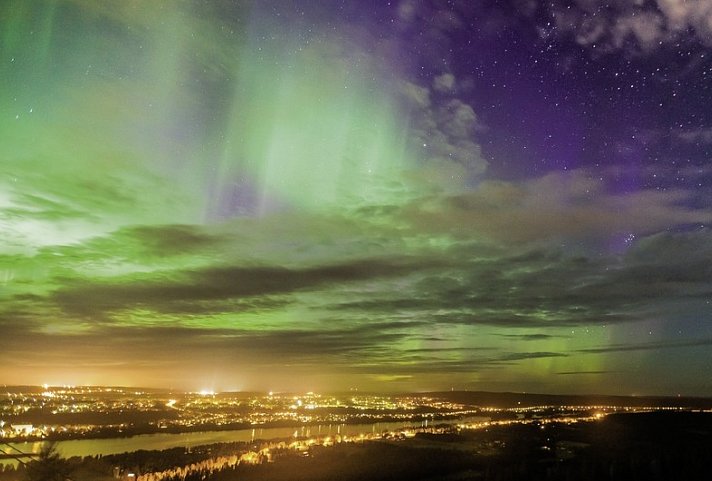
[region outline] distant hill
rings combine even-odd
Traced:
[[[712,398],[684,397],[636,396],[584,395],[564,395],[525,393],[503,392],[466,391],[444,391],[438,392],[421,393],[425,395],[446,399],[453,402],[475,405],[483,407],[494,407],[503,408],[541,406],[610,406],[633,407],[682,407],[696,409],[712,409]]]

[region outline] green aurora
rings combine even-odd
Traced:
[[[643,190],[623,195],[607,190],[604,181],[583,168],[518,179],[495,179],[475,139],[482,126],[473,108],[455,92],[415,80],[388,47],[356,24],[334,31],[316,21],[271,16],[257,5],[176,1],[124,2],[13,0],[0,6],[0,281],[1,382],[9,384],[113,384],[201,389],[326,390],[407,390],[472,389],[565,392],[711,394],[712,384],[699,378],[711,365],[709,315],[711,234],[673,230],[677,225],[710,222],[712,209],[690,205],[688,192]],[[605,250],[607,239],[632,231],[638,238],[625,252]]]

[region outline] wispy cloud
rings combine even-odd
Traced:
[[[616,352],[643,351],[682,348],[712,345],[712,339],[693,339],[689,340],[644,343],[617,344],[598,348],[592,348],[582,349],[578,351],[582,353],[597,354]]]
[[[708,21],[712,12],[712,3],[706,0],[692,2],[684,0],[658,0],[651,2],[618,1],[606,4],[584,0],[578,0],[572,5],[557,2],[550,4],[551,13],[554,17],[557,27],[563,32],[572,35],[579,44],[589,47],[599,53],[603,53],[625,49],[630,53],[648,54],[675,41],[679,41],[692,31],[697,41],[706,46],[712,45],[712,28]]]

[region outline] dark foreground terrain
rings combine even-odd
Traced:
[[[309,481],[422,480],[426,481],[491,480],[712,480],[712,413],[674,412],[611,414],[600,421],[568,424],[552,423],[532,423],[493,427],[485,430],[462,431],[445,434],[419,434],[414,438],[402,440],[383,440],[360,443],[343,443],[328,447],[314,446],[304,449],[277,448],[272,450],[271,463],[262,458],[255,464],[244,463],[215,470],[213,466],[160,476],[161,480],[258,481]],[[188,464],[229,452],[237,447],[222,445],[186,453],[175,450],[167,452],[142,452],[96,459],[70,460],[73,481],[107,480],[131,472],[139,474]],[[0,473],[0,480],[24,479],[21,472]]]
[[[419,435],[415,439],[398,443],[379,442],[316,449],[309,457],[290,455],[277,462],[253,467],[240,466],[208,478],[215,481],[242,480],[248,481],[407,480],[692,480],[712,480],[712,415],[689,413],[656,413],[612,416],[599,423],[581,423],[570,425],[516,425],[480,431],[448,435]]]

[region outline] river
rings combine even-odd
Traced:
[[[107,455],[142,450],[161,450],[178,447],[187,447],[226,442],[247,442],[295,437],[330,436],[336,435],[357,436],[361,434],[378,433],[385,431],[396,431],[413,427],[426,427],[430,424],[439,425],[447,424],[452,425],[467,422],[485,421],[490,418],[471,416],[460,419],[452,419],[416,422],[387,422],[363,424],[325,424],[286,428],[262,428],[220,431],[213,431],[182,433],[160,433],[118,438],[73,440],[59,441],[55,445],[63,457]],[[10,446],[24,453],[38,453],[46,442],[39,441],[35,442],[11,443]],[[18,461],[10,459],[0,459],[0,465],[7,464],[16,465]],[[3,450],[10,453],[6,445]]]

